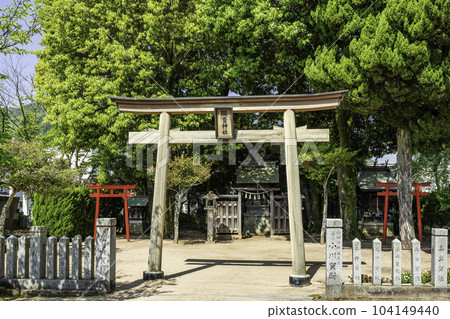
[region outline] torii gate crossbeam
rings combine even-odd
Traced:
[[[124,112],[144,114],[160,114],[159,132],[153,131],[142,137],[141,143],[158,143],[154,193],[153,199],[148,268],[144,273],[144,279],[149,280],[162,278],[164,274],[161,269],[163,233],[164,222],[163,215],[166,209],[167,170],[170,152],[169,142],[178,133],[179,143],[188,143],[193,141],[195,132],[176,133],[170,129],[170,114],[214,113],[216,108],[231,107],[233,113],[248,113],[283,112],[284,129],[279,130],[276,135],[285,146],[287,183],[291,248],[292,254],[292,273],[289,277],[289,281],[292,286],[303,286],[309,284],[310,277],[306,272],[301,203],[299,171],[298,164],[297,142],[302,140],[301,133],[310,134],[305,140],[324,139],[324,134],[329,132],[309,130],[305,128],[296,128],[295,119],[295,112],[327,110],[337,108],[347,91],[296,95],[242,96],[212,97],[156,98],[140,98],[110,97],[117,104],[119,112]],[[239,142],[248,137],[239,138],[239,134],[250,134],[252,138],[264,138],[268,132],[260,131],[238,131],[233,138],[223,142]],[[210,141],[217,139],[209,132],[200,136]]]

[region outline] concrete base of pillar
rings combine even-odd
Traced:
[[[164,276],[164,272],[162,271],[152,272],[144,271],[143,274],[143,280],[153,280],[162,279]]]
[[[289,278],[289,282],[291,286],[296,287],[302,287],[310,285],[310,275],[306,274],[308,275],[290,275]]]

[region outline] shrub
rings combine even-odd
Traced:
[[[58,237],[66,236],[71,237],[78,235],[83,236],[92,235],[94,226],[95,201],[89,197],[89,190],[83,186],[79,186],[63,193],[57,196],[51,196],[45,197],[41,195],[34,195],[33,200],[33,207],[32,212],[34,221],[33,225],[46,226],[48,235],[52,235]]]
[[[429,195],[423,198],[422,210],[423,216],[423,224],[429,226],[430,228],[435,227],[443,227],[450,226],[450,187],[446,187],[438,191],[431,192]]]
[[[431,281],[431,270],[426,270],[428,271],[423,271],[421,274],[421,280],[422,284],[430,283]],[[412,282],[412,277],[410,272],[408,271],[404,271],[401,276],[402,276],[402,284],[411,284]],[[361,283],[372,283],[372,276],[370,276],[366,274],[362,274],[361,277]],[[385,278],[383,277],[381,281],[383,283],[390,283],[392,282],[392,278]],[[447,281],[450,285],[450,268],[448,268],[447,271]],[[351,282],[353,283],[353,276],[348,276]]]

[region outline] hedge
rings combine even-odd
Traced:
[[[44,196],[35,194],[33,197],[33,204],[32,213],[34,221],[33,224],[39,226],[46,226],[48,235],[59,237],[65,236],[72,237],[79,235],[83,237],[93,234],[95,205],[95,201],[89,197],[89,190],[83,186],[79,186],[57,196]]]

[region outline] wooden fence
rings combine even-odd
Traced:
[[[242,235],[242,200],[240,191],[238,195],[219,195],[216,205],[217,205],[217,210],[215,216],[215,226],[218,234],[235,234]],[[287,199],[287,195],[270,195],[270,220],[271,236],[276,235],[285,235],[289,234],[289,217]]]
[[[287,197],[286,195],[274,195],[271,199],[271,236],[276,235],[284,235],[289,234],[289,217]]]
[[[217,212],[215,218],[215,224],[217,228],[217,232],[220,234],[236,234],[241,235],[242,229],[242,220],[241,199],[239,195],[220,195],[219,199],[217,202]]]

